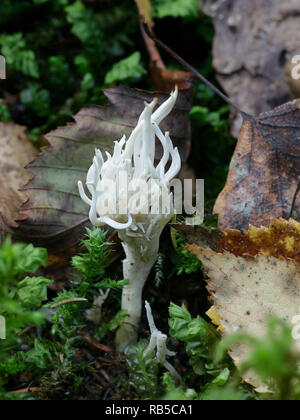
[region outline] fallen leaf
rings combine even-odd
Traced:
[[[185,236],[189,244],[194,244],[199,246],[208,247],[216,251],[220,251],[220,242],[223,236],[222,232],[217,229],[212,228],[208,228],[204,226],[200,225],[193,226],[184,224],[174,224],[169,225],[179,233]]]
[[[230,228],[241,230],[247,230],[249,225],[260,226],[268,226],[271,218],[283,218],[288,219],[296,189],[299,181],[300,169],[300,100],[296,100],[280,106],[269,112],[262,114],[256,118],[244,114],[244,121],[240,136],[232,159],[226,185],[217,200],[213,211],[219,215],[219,229],[224,230]],[[293,218],[300,221],[300,204],[299,199],[295,203]]]
[[[268,318],[272,315],[276,316],[291,325],[292,318],[299,314],[300,300],[300,265],[293,261],[264,256],[260,254],[255,257],[241,258],[227,252],[217,253],[207,248],[203,248],[192,245],[187,248],[202,261],[204,269],[208,277],[208,289],[211,295],[216,311],[221,317],[221,326],[224,334],[229,335],[238,331],[260,339],[265,335]],[[233,345],[229,353],[237,366],[248,358],[250,349],[247,344]],[[256,387],[260,387],[261,383],[251,374],[245,374],[244,380]]]
[[[269,112],[262,113],[257,117],[248,114],[235,102],[227,97],[192,66],[155,36],[144,23],[143,27],[148,36],[152,40],[208,86],[220,97],[233,107],[243,119],[243,125],[237,146],[232,160],[226,185],[216,201],[214,212],[219,215],[219,227],[223,230],[227,228],[247,229],[250,223],[257,226],[268,224],[271,218],[288,218],[294,209],[293,217],[299,218],[299,202],[294,202],[295,193],[298,189],[300,172],[300,150],[299,146],[300,122],[300,100],[295,100],[282,105]],[[228,3],[221,2],[213,5],[214,10],[218,10],[221,4],[228,8]],[[211,3],[207,0],[206,6]]]
[[[226,185],[215,203],[214,211],[219,217],[219,228],[223,230],[228,228],[247,229],[250,224],[258,226],[263,225],[268,225],[271,218],[289,218],[293,207],[295,220],[300,218],[299,202],[294,203],[295,192],[298,191],[300,168],[300,150],[299,146],[300,122],[300,99],[282,105],[269,112],[265,112],[256,117],[246,113],[234,102],[225,95],[182,58],[152,34],[150,30],[144,25],[145,32],[162,48],[185,67],[189,69],[219,96],[238,111],[243,119],[243,125],[237,146],[232,160]]]
[[[217,252],[222,252],[227,251],[237,256],[255,256],[261,253],[266,256],[272,256],[278,258],[292,259],[300,264],[300,223],[292,219],[288,221],[283,219],[271,219],[270,223],[268,227],[263,226],[259,228],[250,225],[248,231],[244,232],[234,229],[229,229],[222,232],[220,230],[203,226],[191,226],[183,224],[171,224],[170,226],[178,232],[186,237],[188,243],[211,249]]]
[[[219,243],[220,252],[190,244],[187,249],[199,258],[208,277],[207,282],[207,287],[214,305],[208,314],[221,327],[220,331],[226,336],[238,331],[257,338],[261,338],[265,335],[268,318],[272,315],[281,319],[291,326],[293,317],[299,314],[300,300],[300,263],[298,245],[300,238],[300,223],[293,220],[273,220],[268,229],[264,227],[257,229],[252,226],[246,234],[232,230],[225,232]],[[238,366],[248,358],[250,349],[247,344],[233,346],[230,351],[230,355]],[[243,378],[249,383],[259,388],[262,384],[252,373],[248,374]]]
[[[292,56],[299,54],[300,36],[300,5],[299,0],[291,0],[287,1],[275,0],[271,2],[267,0],[236,1],[231,0],[225,1],[203,0],[203,11],[214,19],[215,35],[213,53],[213,63],[218,74],[217,78],[223,88],[234,102],[242,109],[253,116],[270,110],[279,105],[292,99],[293,88],[290,84],[290,78],[286,76],[286,68]],[[233,132],[237,138],[241,125],[240,116],[233,110],[235,121]]]
[[[22,189],[30,198],[22,208],[22,213],[28,218],[21,221],[19,228],[14,231],[19,239],[32,242],[36,245],[47,247],[50,252],[58,252],[74,246],[85,233],[85,228],[90,225],[88,219],[88,208],[79,196],[77,184],[78,180],[85,181],[87,171],[91,164],[95,148],[111,151],[113,142],[121,138],[124,134],[128,137],[135,126],[144,107],[144,101],[151,102],[154,96],[158,98],[158,106],[169,96],[162,93],[154,93],[123,87],[115,87],[104,90],[112,105],[103,107],[99,106],[92,106],[82,109],[75,117],[75,123],[57,129],[46,136],[50,144],[36,160],[26,167],[35,177]],[[189,112],[193,103],[180,93],[176,105],[170,116],[161,125],[162,131],[169,131],[174,144],[178,147],[184,163],[189,155],[190,141],[190,129]],[[158,149],[158,159],[162,153],[162,149]]]
[[[261,253],[266,256],[272,256],[278,258],[284,258],[288,260],[294,260],[300,264],[300,224],[291,218],[289,221],[282,219],[275,219],[270,222],[269,228],[265,227],[257,228],[250,225],[248,232],[244,233],[237,230],[228,230],[223,233],[218,242],[218,246],[219,252],[227,251],[237,256],[246,256],[248,255],[255,256]]]
[[[18,225],[15,219],[22,219],[22,215],[19,211],[21,206],[27,199],[27,195],[19,191],[20,187],[30,180],[31,174],[23,167],[35,158],[38,152],[31,142],[25,134],[26,128],[12,123],[6,123],[0,122],[0,147],[1,151],[0,158],[0,189],[1,193],[0,198],[0,230],[3,234],[11,231],[11,228],[16,228]]]

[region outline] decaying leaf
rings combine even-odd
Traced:
[[[288,218],[293,207],[293,216],[299,220],[299,202],[294,206],[294,199],[300,176],[300,151],[299,146],[300,124],[300,100],[295,100],[282,105],[268,112],[263,113],[256,117],[247,113],[234,101],[227,97],[193,67],[161,41],[144,25],[144,29],[149,38],[149,42],[152,40],[201,80],[239,113],[243,120],[243,125],[237,146],[231,163],[230,170],[226,185],[216,201],[214,211],[219,217],[219,227],[223,230],[228,228],[247,229],[250,223],[256,226],[267,225],[271,218]],[[214,3],[213,9],[218,10],[222,3],[226,9],[232,2],[221,2]],[[244,7],[245,9],[245,1],[241,1]],[[211,2],[207,0],[206,5]]]
[[[60,251],[75,245],[85,232],[85,227],[89,225],[87,216],[88,212],[86,205],[79,196],[77,184],[78,180],[85,181],[87,170],[91,164],[95,148],[100,148],[104,150],[111,150],[114,142],[124,135],[129,136],[137,121],[144,107],[144,101],[151,102],[154,96],[158,98],[158,105],[167,99],[167,95],[160,93],[154,93],[122,87],[113,87],[105,91],[112,105],[104,107],[94,106],[82,109],[75,117],[75,123],[51,132],[46,136],[51,146],[43,151],[41,155],[27,167],[35,176],[31,182],[23,188],[30,199],[22,208],[22,212],[26,215],[27,219],[22,221],[19,228],[14,231],[19,239],[27,240],[39,246],[45,246],[52,252]],[[192,104],[184,95],[180,94],[172,114],[162,124],[162,131],[169,131],[174,144],[178,146],[183,162],[188,158],[190,143],[190,129],[189,114]]]
[[[291,218],[289,221],[282,219],[275,219],[270,222],[269,228],[264,227],[258,228],[250,226],[248,232],[244,233],[237,230],[228,230],[219,238],[218,245],[219,252],[227,251],[237,256],[246,256],[248,255],[255,256],[261,253],[266,256],[272,256],[278,258],[284,258],[288,260],[292,259],[300,264],[300,224]]]
[[[199,246],[208,247],[216,251],[220,251],[220,243],[223,237],[222,232],[217,229],[212,228],[208,228],[202,225],[194,226],[183,224],[171,224],[170,226],[176,230],[179,233],[185,236],[189,244],[194,244]]]
[[[202,0],[203,11],[213,18],[216,33],[214,42],[213,61],[218,74],[218,79],[224,89],[234,102],[238,104],[240,108],[252,115],[256,115],[269,110],[293,98],[292,93],[296,93],[300,87],[300,80],[296,81],[286,76],[286,70],[289,65],[292,56],[299,54],[300,36],[300,5],[299,0],[282,1],[278,0],[238,0]],[[241,121],[240,117],[235,111],[235,127],[234,132],[237,138],[239,132]],[[298,82],[298,88],[293,87]]]
[[[295,192],[299,183],[300,169],[299,137],[300,133],[300,100],[295,100],[282,105],[269,112],[263,113],[256,117],[246,113],[234,102],[227,97],[208,81],[182,58],[152,34],[150,30],[144,25],[146,33],[159,45],[193,73],[222,98],[239,112],[243,119],[243,125],[237,146],[232,160],[226,185],[216,201],[214,211],[219,217],[219,226],[221,230],[232,228],[242,230],[247,229],[250,224],[255,226],[268,225],[271,218],[289,218],[292,207],[294,219],[299,219],[299,201],[294,203]]]
[[[0,123],[0,175],[1,173],[0,182],[0,232],[7,232],[18,226],[15,220],[24,217],[19,211],[22,204],[27,200],[27,195],[17,190],[25,183],[29,181],[31,177],[29,172],[23,168],[39,153],[27,137],[25,133],[26,128],[12,123]]]
[[[225,232],[219,244],[221,252],[217,252],[209,248],[200,247],[196,245],[190,245],[186,247],[201,260],[205,271],[208,277],[207,286],[212,298],[214,309],[221,318],[217,320],[220,324],[222,332],[226,335],[239,331],[257,338],[263,337],[266,331],[267,321],[270,315],[276,316],[291,326],[293,317],[299,315],[300,305],[300,264],[299,255],[300,223],[295,221],[273,220],[268,229],[263,227],[258,229],[251,227],[246,234],[234,231]],[[239,366],[249,356],[249,347],[245,344],[232,346],[230,353],[235,363]],[[249,372],[244,379],[256,387],[261,385],[255,376]],[[216,312],[211,312],[216,320]]]
[[[244,115],[243,127],[231,163],[228,178],[225,186],[217,200],[213,211],[219,215],[219,228],[223,230],[230,228],[241,230],[247,230],[249,225],[260,226],[268,226],[271,218],[288,218],[290,213],[294,195],[299,181],[300,171],[300,100],[296,100],[278,107],[272,111],[262,114],[256,118]],[[293,218],[300,221],[300,202],[298,198],[294,207]]]
[[[290,324],[294,316],[299,314],[300,302],[300,267],[298,263],[272,257],[267,257],[261,254],[255,257],[241,258],[227,252],[222,254],[208,249],[192,245],[187,248],[200,259],[208,276],[208,288],[213,298],[215,309],[222,319],[221,324],[223,332],[227,335],[237,331],[249,334],[254,337],[261,338],[265,335],[267,322],[270,315],[276,316]],[[230,355],[238,366],[248,358],[250,348],[245,344],[233,346],[230,351]],[[257,387],[261,386],[260,382],[251,373],[243,377],[247,382]]]
[[[217,252],[222,252],[227,251],[237,256],[255,256],[261,253],[266,256],[272,256],[278,258],[292,259],[300,263],[300,224],[291,218],[289,221],[282,219],[271,219],[269,226],[257,228],[253,226],[249,226],[248,232],[243,232],[233,229],[229,229],[222,232],[220,230],[203,226],[191,226],[183,224],[170,224],[174,229],[185,236],[189,244],[192,244],[203,247],[207,247]]]

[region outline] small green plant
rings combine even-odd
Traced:
[[[0,121],[7,122],[11,121],[11,114],[9,108],[4,104],[2,99],[0,99]]]
[[[265,336],[259,339],[238,332],[221,340],[214,328],[199,317],[193,319],[185,307],[180,307],[170,304],[170,332],[173,337],[185,343],[185,347],[193,372],[202,377],[205,376],[205,384],[199,387],[197,391],[189,389],[184,382],[180,388],[176,387],[168,376],[164,381],[167,393],[164,398],[212,400],[247,400],[251,399],[300,400],[300,390],[299,354],[295,352],[291,330],[283,321],[273,317],[269,318]],[[248,359],[241,364],[238,371],[233,366],[227,355],[227,350],[234,345],[244,343],[249,345],[250,351]],[[266,385],[265,393],[256,394],[252,388],[243,383],[242,376],[250,370],[259,378],[262,384]]]
[[[0,26],[1,24],[0,52],[6,59],[8,77],[1,90],[1,98],[12,98],[7,107],[0,104],[0,121],[9,121],[9,110],[13,112],[15,122],[29,127],[29,137],[35,141],[39,140],[42,134],[71,120],[73,115],[85,105],[92,103],[105,104],[107,101],[102,93],[105,77],[115,64],[128,57],[137,58],[133,53],[141,47],[135,45],[134,39],[139,30],[136,9],[130,0],[111,5],[103,10],[80,0],[27,0],[23,2],[16,0],[2,0],[1,5]],[[112,84],[115,80],[130,83],[146,73],[139,61],[136,65],[134,75],[129,65],[122,65],[118,75],[114,69],[108,79],[113,75]],[[25,22],[29,19],[37,19],[40,24],[28,28]],[[13,32],[17,26],[18,32]],[[129,2],[132,7],[128,7]]]
[[[193,19],[197,18],[200,10],[200,6],[198,0],[153,0],[154,17],[160,18],[171,17],[179,17],[187,19]]]
[[[10,238],[7,237],[0,248],[0,314],[5,321],[5,330],[6,336],[4,340],[0,340],[0,377],[3,379],[5,375],[15,375],[26,370],[33,370],[34,367],[38,368],[42,368],[41,361],[41,356],[44,352],[50,359],[50,353],[38,338],[33,341],[24,339],[29,349],[32,348],[27,353],[21,352],[16,352],[20,345],[24,328],[31,326],[36,327],[43,325],[45,321],[45,315],[41,308],[42,302],[47,300],[47,286],[52,282],[42,277],[34,277],[24,276],[27,274],[33,274],[41,267],[46,267],[47,251],[42,248],[35,248],[31,245],[27,245],[18,243],[12,243]]]
[[[106,240],[107,233],[97,228],[92,230],[88,229],[86,238],[81,241],[82,248],[86,250],[86,252],[72,258],[72,266],[77,269],[80,274],[80,281],[76,286],[81,297],[86,297],[87,291],[105,277],[105,272],[109,264],[108,260],[110,253],[110,247],[112,243]]]
[[[134,387],[139,399],[155,399],[166,394],[165,399],[198,399],[199,395],[195,390],[188,387],[188,381],[191,376],[196,375],[200,377],[205,376],[207,384],[205,388],[208,396],[208,385],[214,388],[215,392],[218,387],[224,387],[227,383],[231,374],[232,366],[227,358],[224,362],[216,362],[214,357],[216,348],[219,343],[220,339],[219,335],[214,327],[206,322],[199,316],[193,319],[188,311],[184,306],[180,307],[172,303],[169,309],[170,319],[169,317],[170,333],[171,336],[184,344],[191,368],[181,384],[176,384],[169,374],[161,375],[156,358],[146,356],[147,341],[143,340],[131,348],[128,354],[128,363],[130,379],[130,384]]]
[[[103,290],[112,289],[118,291],[128,284],[128,280],[112,280],[106,276],[106,270],[109,264],[108,261],[111,243],[106,240],[107,233],[98,228],[91,230],[87,229],[87,238],[81,241],[82,247],[88,251],[72,258],[72,266],[77,269],[79,274],[79,278],[71,283],[71,290],[65,290],[58,295],[49,306],[55,305],[57,308],[52,319],[53,324],[52,329],[53,334],[58,334],[63,342],[69,343],[72,338],[76,340],[78,338],[79,330],[86,325],[85,311],[93,305],[93,300],[99,296],[99,290]],[[113,318],[102,324],[101,330],[98,331],[99,337],[103,338],[109,330],[111,331],[118,327],[124,318],[125,314],[118,312]],[[71,302],[67,304],[60,304],[66,301]],[[83,298],[87,301],[78,301]]]
[[[185,343],[185,348],[193,371],[198,375],[205,375],[207,374],[217,376],[222,372],[225,367],[214,363],[214,352],[220,338],[215,328],[199,316],[196,318],[192,318],[189,312],[184,305],[181,307],[171,303],[169,309],[169,323],[171,336],[184,343]]]
[[[187,388],[186,390],[184,384],[178,385],[174,383],[174,381],[169,373],[165,373],[163,377],[163,384],[165,387],[165,394],[163,398],[163,399],[168,400],[192,400],[197,399],[197,392],[193,389]]]
[[[127,363],[129,370],[129,377],[130,385],[134,390],[138,399],[145,400],[157,399],[163,392],[162,384],[160,384],[158,375],[159,371],[157,362],[151,355],[145,356],[145,351],[148,345],[147,340],[142,340],[136,345],[130,348],[127,354]]]
[[[187,244],[187,241],[184,235],[176,233],[176,244],[177,242],[176,255],[174,261],[176,274],[179,275],[186,274],[190,274],[198,272],[202,266],[200,260],[192,254],[187,250],[185,248]]]
[[[22,33],[19,32],[11,35],[0,35],[0,42],[1,54],[6,58],[6,63],[10,69],[23,73],[25,76],[29,76],[33,78],[39,78],[39,68],[36,59],[35,53],[30,49],[28,49],[27,44],[24,38]]]
[[[148,73],[141,64],[141,54],[137,51],[132,54],[128,57],[120,61],[113,66],[107,73],[105,77],[105,85],[111,85],[122,82],[125,83],[133,79],[136,81],[140,79],[144,75]]]
[[[162,284],[166,276],[164,264],[165,264],[166,257],[161,251],[158,255],[157,260],[154,267],[154,271],[155,275],[154,280],[154,284],[156,288],[159,288]]]
[[[58,390],[67,386],[75,392],[73,388],[75,383],[80,387],[82,373],[91,371],[89,364],[77,365],[74,359],[76,353],[82,344],[81,329],[92,329],[92,335],[99,340],[105,337],[110,331],[114,331],[123,321],[126,314],[118,310],[120,303],[120,291],[124,285],[128,284],[127,280],[112,280],[107,275],[108,260],[110,253],[110,242],[106,241],[106,233],[98,229],[87,231],[87,238],[82,241],[83,247],[88,251],[73,258],[72,264],[78,271],[78,278],[71,283],[71,288],[62,292],[42,309],[42,303],[47,300],[47,287],[52,282],[41,276],[30,277],[25,274],[34,274],[41,267],[46,267],[47,253],[45,249],[17,243],[13,244],[8,236],[0,247],[0,314],[6,322],[6,340],[0,340],[0,393],[4,400],[11,397],[3,392],[4,377],[16,377],[21,373],[29,373],[42,384],[41,396],[45,389],[57,396],[52,386],[55,381]],[[114,305],[107,315],[103,313],[103,323],[101,317],[101,325],[91,325],[86,317],[86,311],[91,308],[94,299],[99,295],[99,290],[110,290]],[[51,319],[53,339],[41,337],[41,329],[38,335],[32,331],[33,328],[41,327],[45,324],[46,318]],[[60,377],[65,382],[63,387]],[[21,345],[26,351],[20,349]]]

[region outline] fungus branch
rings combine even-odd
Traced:
[[[101,290],[100,291],[100,295],[95,299],[93,303],[92,308],[86,311],[86,318],[90,321],[92,321],[95,325],[99,325],[102,315],[102,308],[110,292],[110,289],[107,289],[105,293]]]
[[[155,325],[152,313],[151,308],[147,300],[145,304],[147,315],[147,317],[151,333],[150,342],[144,354],[145,357],[149,356],[152,353],[157,349],[156,354],[156,358],[157,362],[163,366],[169,371],[171,375],[177,382],[181,382],[181,377],[173,366],[167,361],[166,356],[175,356],[176,354],[175,352],[168,350],[167,345],[167,336],[157,329]]]

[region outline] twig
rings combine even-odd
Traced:
[[[40,392],[42,388],[38,387],[31,387],[33,388],[28,387],[26,388],[20,389],[15,391],[11,391],[10,394],[16,394],[27,393],[36,392]]]
[[[116,360],[108,359],[107,359],[103,357],[97,357],[97,359],[105,363],[117,366],[117,367],[127,369],[127,365],[123,364],[120,362]],[[125,360],[126,358],[127,357],[122,358]]]
[[[112,353],[113,351],[113,349],[103,344],[99,343],[91,337],[83,330],[80,330],[83,340],[90,344],[94,347],[98,349],[107,353]]]
[[[85,302],[89,301],[85,298],[71,298],[69,299],[63,300],[59,302],[52,305],[51,304],[51,309],[54,309],[63,305],[78,302]]]
[[[298,183],[293,199],[288,219],[292,218],[293,213],[295,206],[297,197],[299,193],[300,189],[300,181],[299,179]]]
[[[233,102],[230,98],[225,95],[202,75],[191,65],[188,63],[180,56],[161,41],[151,32],[146,22],[144,20],[143,24],[143,28],[148,37],[154,41],[158,45],[162,48],[170,55],[185,67],[189,71],[191,72],[204,83],[210,88],[220,97],[226,102],[233,107],[240,113],[244,116],[248,116],[248,114],[241,110],[237,104]]]

